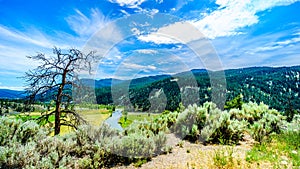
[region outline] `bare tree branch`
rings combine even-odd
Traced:
[[[45,119],[49,121],[49,116],[55,114],[55,135],[60,133],[60,125],[68,125],[74,127],[81,123],[85,123],[84,119],[78,114],[74,111],[68,110],[64,110],[63,105],[69,105],[72,100],[72,95],[66,91],[72,86],[74,87],[81,86],[76,84],[73,80],[79,80],[75,72],[83,70],[90,72],[92,71],[92,63],[96,61],[95,52],[91,52],[87,54],[83,54],[80,50],[75,49],[71,49],[66,52],[54,47],[52,56],[47,56],[42,53],[40,53],[34,56],[28,56],[28,58],[38,61],[41,63],[38,67],[25,73],[24,78],[28,84],[28,87],[26,88],[29,98],[29,103],[33,102],[37,99],[42,99],[45,97],[51,97],[55,102],[55,109],[52,113],[44,115],[45,116],[38,119],[40,120]],[[61,114],[63,113],[68,114],[72,121],[69,122],[64,119],[61,119]]]

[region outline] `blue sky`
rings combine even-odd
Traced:
[[[24,72],[37,66],[38,64],[27,59],[26,56],[34,55],[40,52],[51,55],[53,45],[63,49],[76,48],[84,50],[95,49],[102,58],[95,64],[97,68],[92,76],[97,79],[112,77],[122,79],[130,79],[136,77],[167,73],[171,74],[196,68],[223,69],[257,66],[285,66],[300,65],[300,19],[299,14],[300,4],[299,0],[196,0],[92,0],[88,1],[78,0],[52,1],[40,0],[36,1],[32,0],[27,1],[19,0],[0,0],[0,88],[16,89],[21,90],[24,85],[23,80],[16,77],[24,76]]]

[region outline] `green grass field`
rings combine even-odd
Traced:
[[[144,121],[144,120],[148,121],[152,121],[160,115],[161,114],[145,113],[129,113],[126,115],[123,113],[122,117],[120,118],[119,122],[123,128],[125,128],[131,124],[132,122],[137,121]],[[126,117],[127,115],[127,119]]]
[[[105,109],[85,109],[83,110],[79,110],[78,113],[90,124],[96,126],[100,126],[104,120],[105,120],[109,117],[110,117],[111,112],[109,110]],[[21,114],[10,116],[13,118],[24,120],[32,119],[36,119],[40,117],[42,113],[38,112],[28,112],[26,113],[19,113]],[[74,130],[70,127],[66,126],[61,126],[61,133],[62,135],[70,132]],[[49,118],[50,123],[46,125],[53,127],[54,125],[55,118],[54,115],[51,115]],[[55,133],[53,132],[50,134],[52,135]]]
[[[298,131],[299,132],[295,132],[285,133],[273,136],[271,142],[267,142],[262,144],[256,144],[247,154],[246,161],[250,162],[251,163],[255,162],[268,161],[275,165],[280,166],[280,164],[284,164],[288,165],[288,163],[292,163],[293,166],[300,166],[300,132]]]

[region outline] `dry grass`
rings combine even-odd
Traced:
[[[85,109],[83,110],[79,110],[78,112],[89,124],[97,126],[100,126],[104,120],[106,120],[110,115],[110,111],[106,109]],[[60,134],[63,135],[73,131],[75,130],[68,126],[61,126],[61,130]],[[20,113],[20,115],[40,116],[41,116],[41,112],[29,112],[27,113]],[[54,122],[47,124],[48,126],[52,127],[54,126]],[[53,132],[49,135],[54,135],[54,132]],[[14,118],[14,116],[10,116],[13,118]]]
[[[79,114],[88,122],[92,125],[99,126],[103,123],[102,122],[106,120],[110,115],[110,114],[109,110],[103,109],[95,109],[91,110],[83,110],[79,111]]]

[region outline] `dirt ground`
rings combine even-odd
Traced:
[[[171,134],[168,134],[168,145],[172,145],[173,148],[171,153],[159,155],[153,158],[148,162],[144,164],[138,168],[145,169],[194,169],[221,168],[214,164],[214,158],[215,154],[219,151],[232,149],[233,163],[222,168],[242,168],[240,169],[248,168],[252,168],[254,169],[259,168],[263,169],[274,168],[271,164],[267,162],[253,163],[249,163],[245,161],[247,151],[249,151],[254,144],[254,140],[249,137],[251,136],[246,136],[244,141],[240,142],[240,144],[235,146],[215,145],[204,145],[201,143],[191,143],[187,141],[183,141]],[[132,169],[137,168],[132,164],[128,166],[122,166],[114,167],[114,169]],[[177,145],[181,141],[182,146]]]

